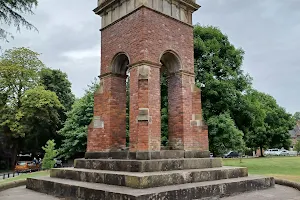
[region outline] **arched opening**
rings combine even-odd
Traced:
[[[111,65],[112,67],[111,73],[112,71],[113,77],[111,84],[115,87],[111,90],[112,94],[113,92],[114,100],[115,113],[116,115],[112,122],[118,124],[118,128],[116,125],[112,140],[117,144],[115,146],[119,146],[117,149],[128,147],[129,141],[129,84],[129,77],[130,79],[129,73],[128,66],[130,62],[129,58],[126,53],[118,53],[114,58]],[[122,144],[121,147],[118,144]],[[113,126],[115,125],[110,125]]]
[[[174,74],[180,70],[181,66],[179,58],[176,53],[170,51],[166,51],[161,57],[160,61],[162,65],[161,70],[161,128],[162,146],[168,147],[172,147],[173,145],[169,143],[173,131],[176,126],[175,119],[176,121],[176,102],[173,100],[176,100],[176,94],[179,82]]]
[[[127,70],[128,70],[129,60],[128,56],[124,53],[118,53],[114,58],[112,64],[112,73],[126,76]]]

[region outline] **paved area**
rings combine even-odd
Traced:
[[[278,185],[276,185],[275,188],[253,192],[241,194],[240,195],[224,198],[221,199],[223,200],[300,200],[300,191],[296,190],[292,188]],[[1,194],[0,196],[1,198]]]
[[[271,189],[243,194],[231,197],[224,198],[221,200],[276,200],[300,200],[300,191],[287,187],[276,185],[276,187]],[[16,199],[29,200],[37,199],[44,200],[60,200],[57,198],[39,193],[34,192],[25,188],[25,186],[21,186],[23,187],[19,187],[0,192],[0,199],[3,200],[18,200]]]

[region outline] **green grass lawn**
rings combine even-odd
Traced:
[[[7,179],[1,180],[0,181],[0,185],[3,184],[10,182],[12,182],[18,180],[24,180],[28,178],[43,176],[49,176],[49,171],[38,171],[40,172],[28,173],[24,174],[20,174],[19,176]]]
[[[269,157],[265,158],[243,158],[241,163],[239,159],[223,159],[223,165],[226,166],[236,166],[247,167],[248,169],[249,174],[251,174],[266,175],[289,180],[293,181],[300,182],[300,157]]]

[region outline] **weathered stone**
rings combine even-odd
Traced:
[[[146,173],[124,172],[102,171],[98,170],[78,169],[71,168],[57,169],[52,169],[50,176],[56,178],[68,179],[73,180],[87,182],[97,183],[101,183],[113,185],[124,186],[134,188],[148,188],[172,185],[200,182],[234,178],[244,177],[248,176],[247,168],[242,168],[225,167],[221,168],[201,169],[184,170],[180,170],[167,172],[154,172]]]
[[[218,167],[222,167],[222,160],[219,158],[192,158],[190,159],[168,159],[146,160],[129,160],[107,159],[77,159],[75,163],[75,168],[91,169],[100,170],[122,171],[135,172],[144,172],[167,171],[175,170],[190,169],[198,169]]]
[[[275,183],[273,178],[257,177],[247,177],[236,179],[229,179],[196,183],[192,183],[173,186],[168,186],[145,189],[135,189],[124,187],[94,183],[89,183],[53,178],[29,178],[27,182],[27,188],[37,191],[63,198],[71,199],[102,200],[159,200],[163,199],[178,200],[187,200],[204,199],[210,197],[222,197],[236,194],[244,192],[248,192],[273,187]],[[134,179],[130,184],[134,185]]]

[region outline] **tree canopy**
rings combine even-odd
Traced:
[[[71,109],[67,114],[67,119],[63,128],[59,132],[64,138],[62,145],[60,149],[60,155],[65,158],[69,158],[75,155],[79,152],[86,152],[87,137],[87,133],[88,125],[90,124],[93,117],[94,103],[94,93],[98,87],[98,84],[94,83],[85,91],[85,95],[79,99],[76,99],[74,104]]]
[[[39,58],[39,54],[27,48],[14,48],[5,51],[0,57],[0,130],[1,142],[5,140],[6,146],[6,151],[10,152],[13,158],[10,166],[14,165],[16,154],[22,151],[28,151],[31,153],[36,153],[41,151],[44,144],[50,139],[55,139],[60,140],[58,136],[57,131],[62,128],[65,118],[65,105],[70,108],[74,100],[74,97],[71,91],[71,86],[66,75],[58,70],[52,70],[47,68]],[[61,104],[60,100],[65,103]]]

